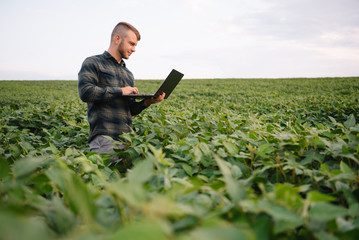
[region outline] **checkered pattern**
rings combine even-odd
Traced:
[[[87,103],[88,111],[88,120],[90,125],[89,142],[97,135],[106,135],[111,137],[116,140],[120,140],[119,135],[125,132],[130,132],[132,125],[132,117],[142,112],[146,108],[142,101],[137,103],[134,99],[122,98],[122,92],[121,87],[134,86],[134,79],[133,74],[127,69],[123,59],[120,64],[106,50],[103,54],[89,57],[83,62],[81,69],[78,75],[78,89],[81,100]]]

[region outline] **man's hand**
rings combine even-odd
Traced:
[[[165,93],[163,92],[162,94],[157,97],[158,98],[153,97],[149,99],[147,99],[144,101],[144,105],[147,107],[151,105],[152,104],[157,103],[163,101],[165,97]]]
[[[132,87],[129,86],[121,88],[122,92],[123,95],[136,94],[140,93],[139,92],[137,88],[136,87]]]

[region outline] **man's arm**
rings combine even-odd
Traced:
[[[109,87],[111,86],[103,87],[99,87],[98,85],[99,71],[96,63],[92,58],[87,58],[84,62],[78,75],[79,80],[78,85],[79,95],[82,101],[87,102],[105,101],[117,98],[125,94],[138,94],[138,89],[130,86],[124,87]]]
[[[106,101],[117,97],[122,95],[122,89],[119,87],[99,87],[98,85],[99,71],[97,66],[96,61],[88,57],[83,63],[80,71],[78,75],[78,88],[80,99],[85,102]]]
[[[164,91],[162,94],[155,98],[153,97],[149,99],[147,99],[144,101],[144,105],[147,107],[153,104],[158,103],[164,100],[165,96],[165,95]]]
[[[146,99],[140,102],[137,102],[134,100],[130,102],[130,107],[131,115],[133,116],[137,115],[143,111],[146,108],[153,104],[163,101],[165,96],[165,93],[164,93],[155,98],[153,97],[149,99]]]

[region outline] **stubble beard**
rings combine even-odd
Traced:
[[[129,56],[126,51],[123,50],[122,46],[122,42],[121,42],[118,47],[118,51],[122,59],[128,59],[129,57]]]

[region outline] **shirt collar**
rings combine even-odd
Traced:
[[[114,62],[119,64],[123,67],[126,67],[126,65],[123,59],[122,58],[120,63],[118,63],[118,61],[107,51],[106,50],[103,54],[104,57],[111,60],[111,61],[115,61]]]

